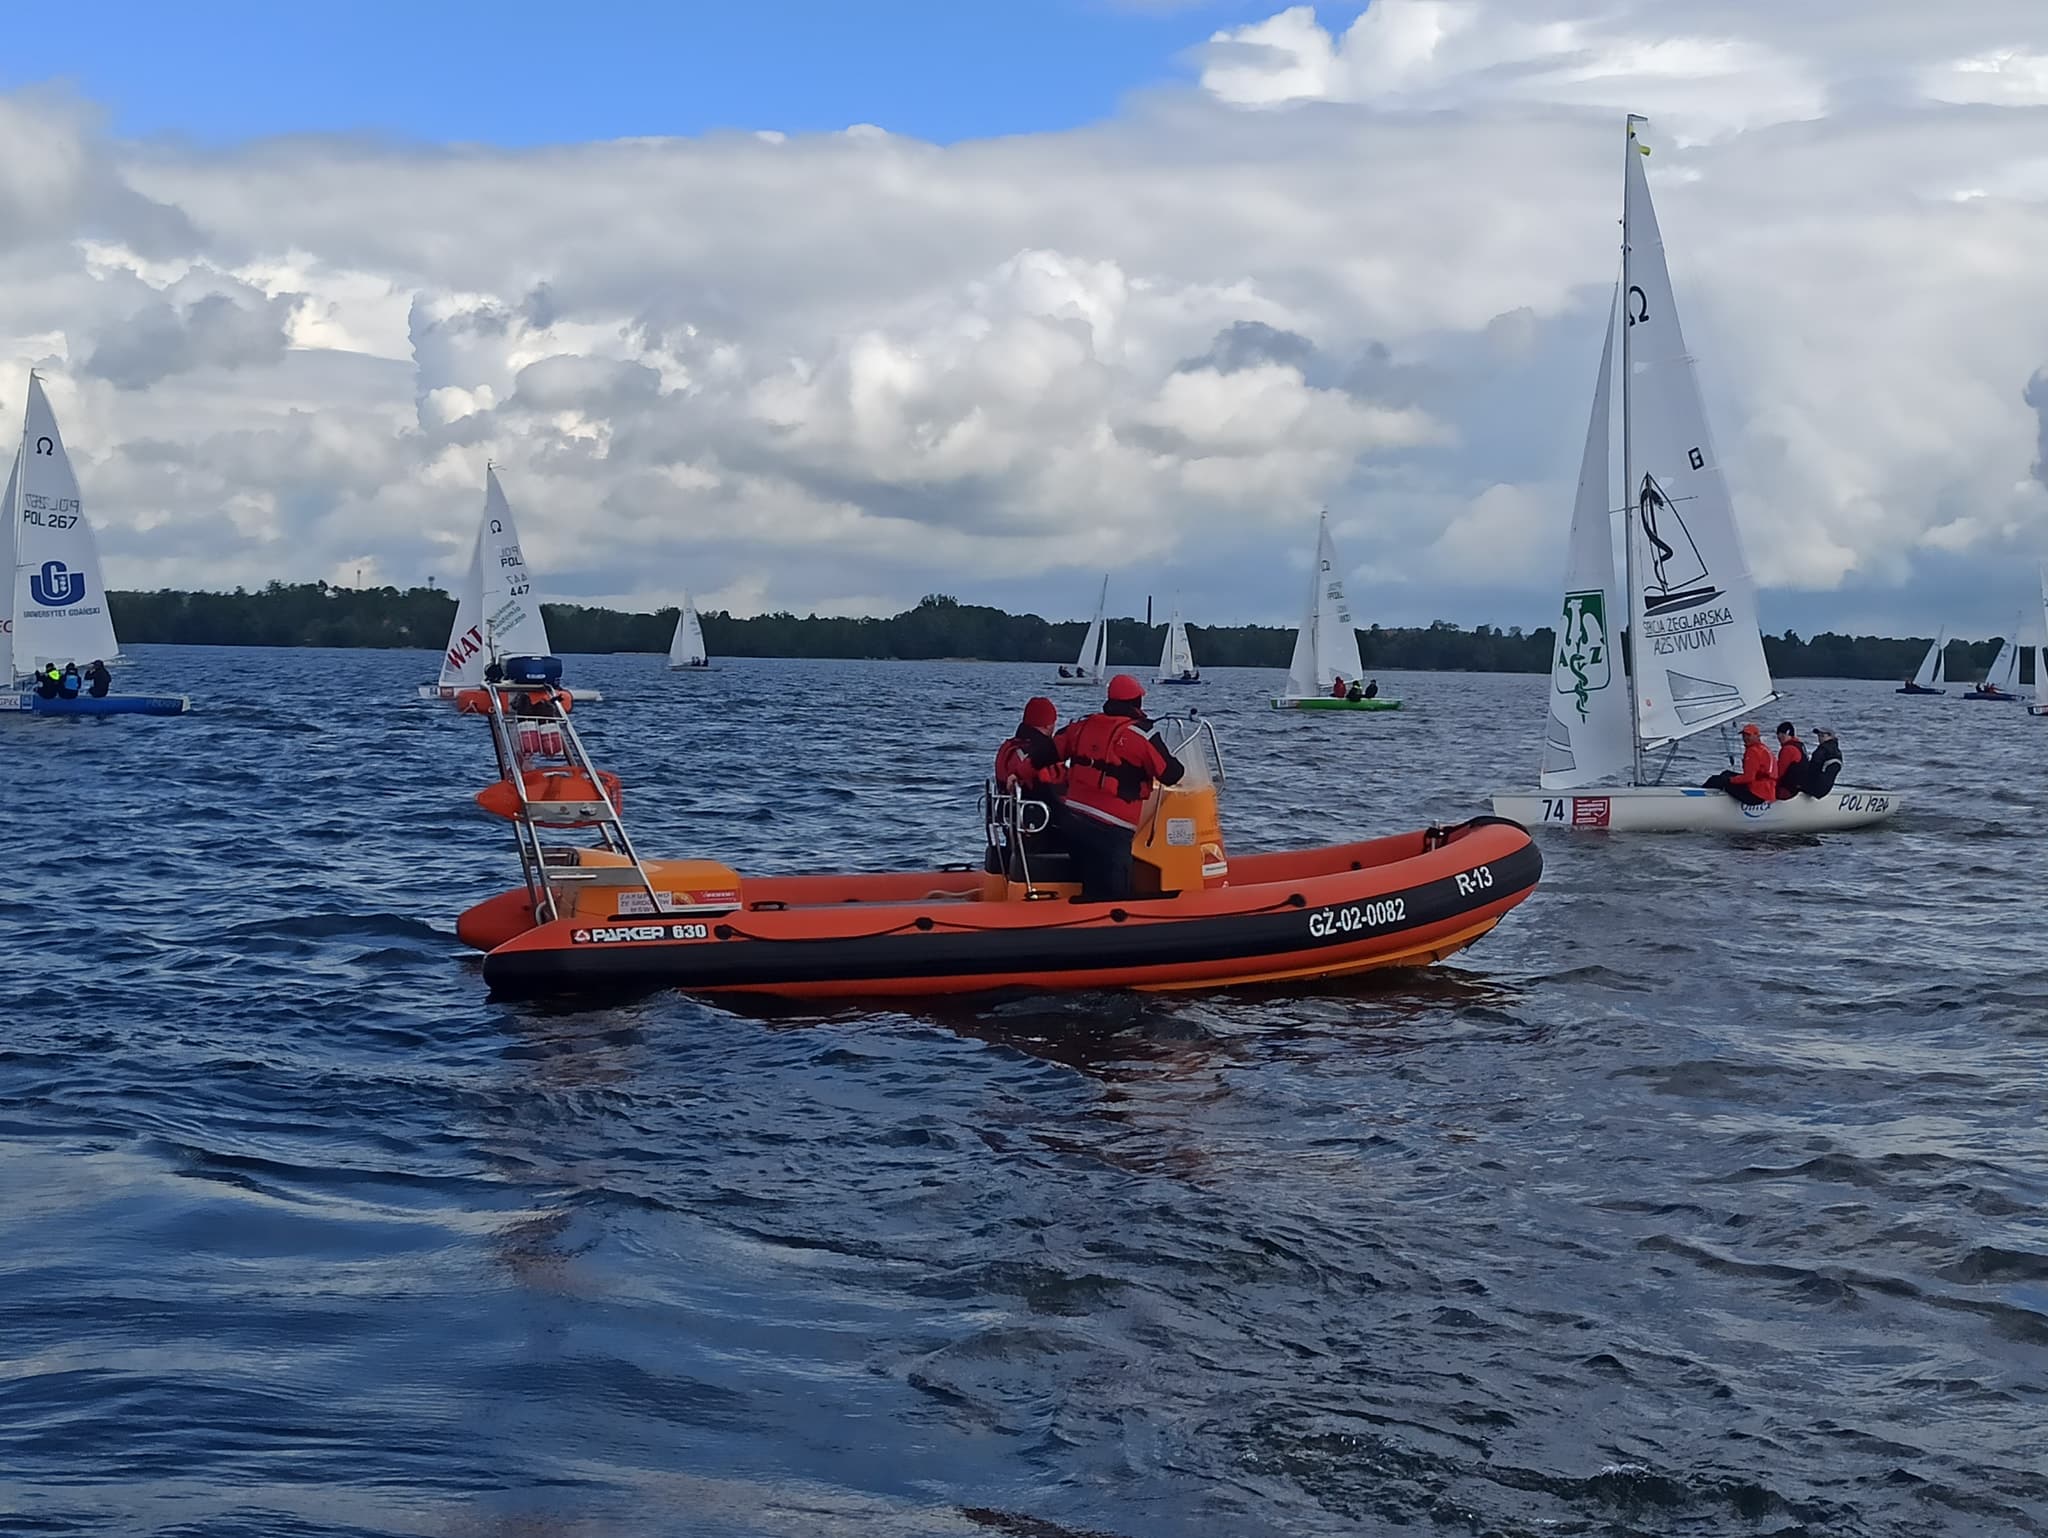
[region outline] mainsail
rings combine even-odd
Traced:
[[[1088,679],[1100,679],[1106,668],[1107,641],[1106,624],[1106,596],[1108,577],[1104,575],[1097,610],[1085,637],[1075,667]]]
[[[17,534],[19,481],[21,461],[17,453],[6,484],[4,503],[0,503],[0,575],[0,624],[0,688],[9,685],[15,677],[13,662],[13,596]]]
[[[78,485],[40,378],[30,374],[22,445],[8,492],[12,541],[10,667],[30,671],[44,663],[86,662],[116,657],[119,648],[108,609],[95,537],[82,508]]]
[[[1167,628],[1157,675],[1160,680],[1177,678],[1192,675],[1195,671],[1189,639],[1184,625],[1176,608]]]
[[[1724,478],[1714,453],[1693,360],[1686,348],[1632,118],[1625,176],[1623,310],[1625,457],[1632,584],[1630,620],[1634,641],[1637,730],[1646,746],[1660,746],[1752,712],[1776,697],[1762,645],[1754,585],[1744,556]]]
[[[2002,641],[2001,646],[1985,676],[1984,685],[2009,693],[2017,688],[2021,646],[2019,640],[2021,623],[2017,616],[2013,632]]]
[[[1325,512],[1320,517],[1316,559],[1311,572],[1306,609],[1290,664],[1288,698],[1314,698],[1328,693],[1337,676],[1348,682],[1358,680],[1363,672],[1351,612],[1346,599]]]
[[[542,614],[521,549],[516,525],[493,468],[487,468],[486,499],[468,574],[438,682],[446,689],[480,685],[484,668],[490,660],[519,655],[547,655],[551,651]]]
[[[1934,688],[1945,682],[1945,650],[1947,639],[1946,626],[1939,630],[1912,681],[1915,686],[1922,688]]]
[[[2043,564],[2040,569],[2043,624],[2042,640],[2037,648],[2035,693],[2037,706],[2048,707],[2048,564]]]
[[[688,594],[686,594],[680,611],[669,654],[670,668],[695,667],[703,665],[707,658],[700,618]]]
[[[1614,621],[1625,611],[1614,569],[1609,476],[1612,360],[1618,293],[1603,346],[1570,530],[1562,612],[1558,630],[1540,782],[1544,790],[1578,787],[1624,771],[1633,762],[1634,738]]]

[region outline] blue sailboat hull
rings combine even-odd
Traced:
[[[158,695],[109,695],[99,698],[83,695],[73,698],[44,698],[32,690],[0,692],[0,710],[27,714],[61,716],[97,716],[130,715],[173,716],[189,712],[189,699],[184,696]]]

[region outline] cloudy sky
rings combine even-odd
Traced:
[[[0,56],[0,404],[15,419],[29,366],[45,372],[117,586],[227,586],[283,579],[449,580],[467,558],[486,458],[496,461],[549,596],[653,608],[690,586],[708,607],[890,613],[928,591],[1073,617],[1109,568],[1116,610],[1178,595],[1195,622],[1292,621],[1317,507],[1328,505],[1366,619],[1547,623],[1617,250],[1623,111],[1649,115],[1650,178],[1770,627],[1997,633],[2032,595],[2048,521],[2048,29],[2034,0],[1421,0],[1294,6],[1095,0],[789,2],[735,7],[586,7],[574,14],[367,4],[297,20],[222,4],[199,34],[177,7],[69,7]]]

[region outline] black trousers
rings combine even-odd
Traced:
[[[1064,810],[1062,823],[1067,848],[1080,877],[1083,901],[1096,902],[1124,901],[1132,897],[1132,830],[1111,825],[1069,808]]]
[[[1745,786],[1732,783],[1734,771],[1724,769],[1704,782],[1703,788],[1721,790],[1744,805],[1764,805],[1764,799]]]

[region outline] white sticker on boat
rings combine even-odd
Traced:
[[[701,940],[709,937],[708,926],[700,923],[659,924],[599,926],[572,931],[571,939],[575,944],[608,944],[668,940]]]
[[[1396,897],[1320,910],[1309,915],[1308,928],[1312,938],[1325,939],[1382,928],[1405,921],[1406,914],[1405,898]]]
[[[1469,872],[1456,873],[1455,879],[1460,896],[1468,896],[1492,888],[1494,884],[1494,874],[1489,865],[1482,865]]]
[[[1194,818],[1172,817],[1167,820],[1167,845],[1174,847],[1193,847],[1196,842],[1196,827]]]

